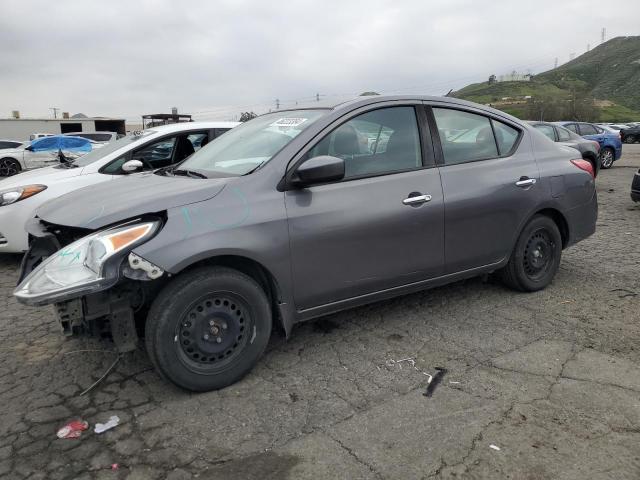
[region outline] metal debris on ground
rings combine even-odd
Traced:
[[[428,382],[431,383],[433,376],[417,368],[416,365],[415,359],[411,358],[406,358],[402,359],[396,360],[391,359],[387,360],[384,364],[388,367],[392,367],[398,364],[401,370],[402,368],[402,363],[407,363],[415,370],[423,375],[428,377]]]
[[[104,423],[97,423],[94,428],[94,433],[99,434],[111,429],[119,425],[120,420],[119,417],[114,415],[115,416],[111,416],[107,422],[103,424]]]
[[[431,397],[434,391],[437,386],[442,380],[443,376],[447,373],[447,369],[443,367],[435,367],[436,373],[431,380],[427,386],[427,390],[422,394],[427,397]]]
[[[494,450],[499,451],[501,450],[501,448],[493,444],[490,444],[489,447],[490,448]]]
[[[89,426],[88,422],[80,420],[71,421],[64,426],[58,430],[56,434],[58,438],[63,439],[76,439],[80,437],[83,431],[87,430]]]
[[[119,361],[122,355],[118,355],[115,360],[100,378],[97,380],[90,386],[82,392],[81,392],[79,396],[83,396],[94,388],[107,377],[110,373],[115,367]]]

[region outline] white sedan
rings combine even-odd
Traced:
[[[129,172],[156,169],[176,164],[226,131],[240,123],[234,122],[190,122],[160,126],[130,135],[110,143],[99,149],[92,151],[70,163],[61,164],[56,160],[57,165],[22,173],[0,180],[0,252],[22,252],[28,249],[28,236],[24,228],[26,222],[32,218],[34,210],[47,201],[72,191],[98,183],[114,180]]]
[[[41,151],[35,152],[30,150],[30,141],[15,148],[0,150],[0,177],[8,177],[24,171],[60,163],[58,151]]]

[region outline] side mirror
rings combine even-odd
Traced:
[[[323,155],[311,158],[297,168],[292,179],[292,184],[297,187],[302,187],[315,184],[341,180],[345,177],[345,165],[343,159],[336,157]]]
[[[121,169],[123,172],[130,173],[134,172],[142,168],[143,167],[143,163],[141,161],[137,160],[129,160],[122,165]]]
[[[31,145],[30,145],[26,147],[25,146],[25,150],[29,151],[33,151],[33,149]]]

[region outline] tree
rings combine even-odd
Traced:
[[[380,94],[374,91],[366,91],[362,93],[361,92],[360,96],[367,96],[378,95]]]
[[[242,112],[240,116],[240,122],[245,122],[257,117],[257,114],[252,111],[250,112]]]

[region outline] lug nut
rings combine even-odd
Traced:
[[[203,338],[204,340],[208,340],[209,339],[209,335],[208,334],[204,334]]]
[[[212,320],[210,320],[209,323],[210,326],[214,326],[215,324],[216,323]]]
[[[222,323],[222,328],[226,330],[227,328],[227,323],[225,322],[226,323]]]
[[[217,343],[221,343],[222,341],[223,340],[219,337],[217,337],[216,340]]]

